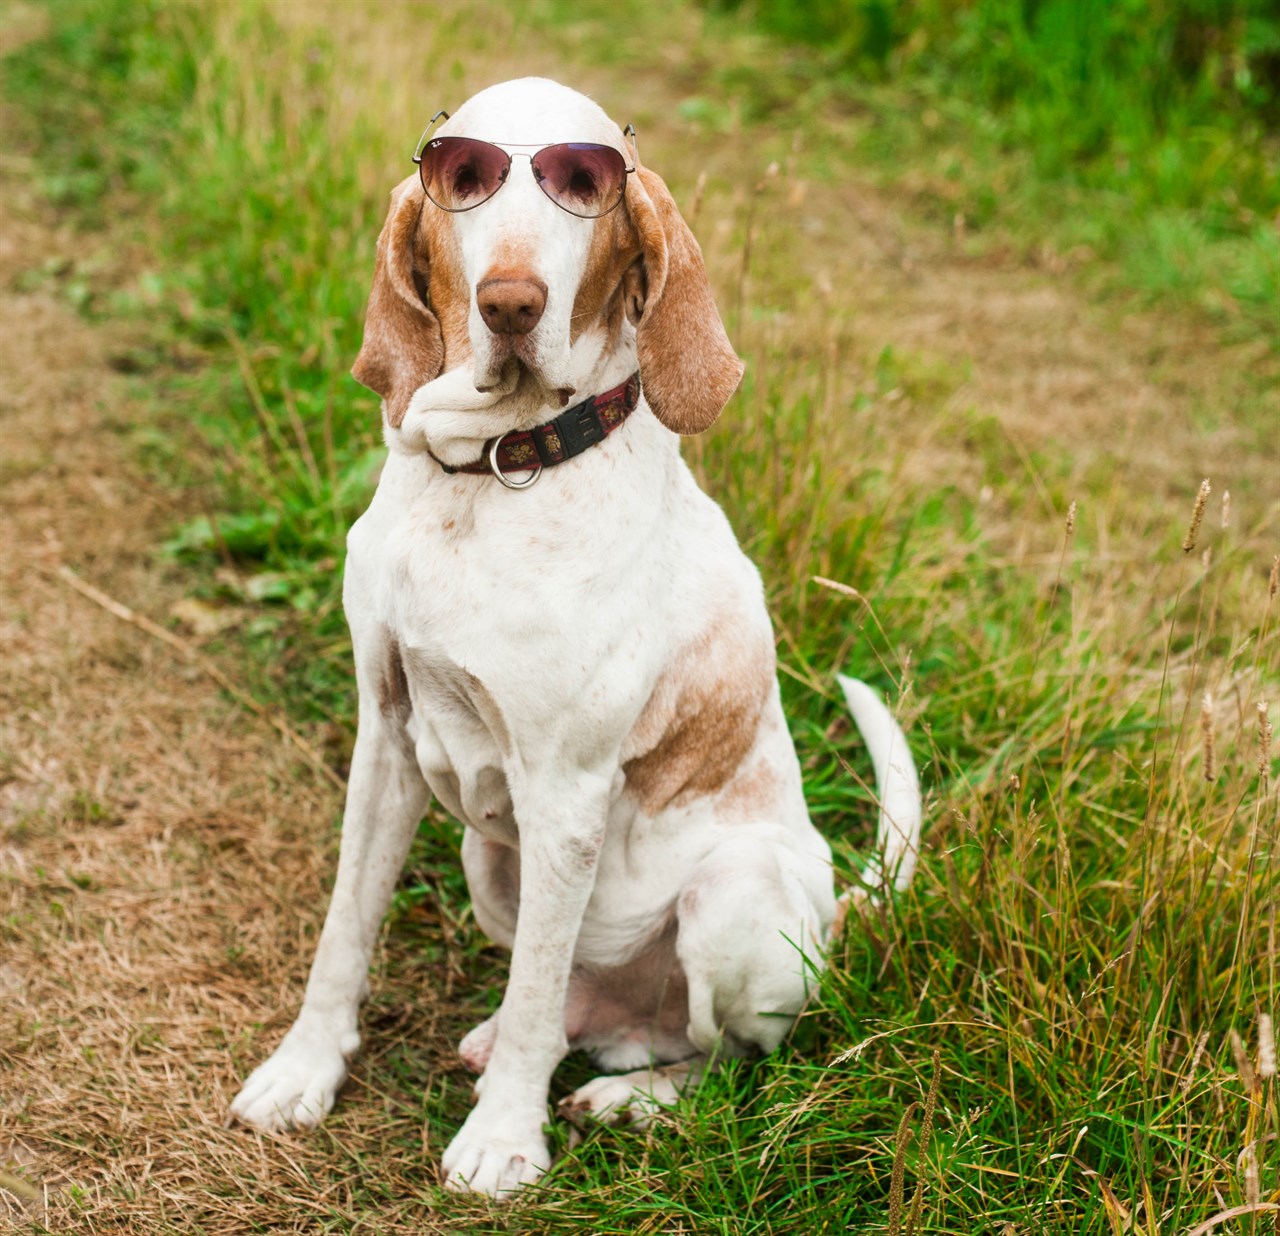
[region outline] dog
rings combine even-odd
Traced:
[[[512,954],[501,1010],[463,1038],[459,1053],[478,1076],[475,1105],[442,1157],[446,1187],[504,1197],[551,1166],[544,1130],[551,1074],[570,1049],[589,1051],[605,1072],[564,1102],[569,1115],[643,1121],[721,1058],[775,1049],[805,1002],[837,909],[829,846],[808,819],[797,756],[780,706],[773,635],[760,580],[718,506],[701,491],[679,455],[679,435],[702,432],[718,417],[743,375],[712,298],[700,250],[661,178],[640,164],[635,144],[593,101],[550,80],[527,78],[482,90],[420,145],[419,173],[397,186],[381,233],[356,379],[382,396],[388,456],[370,507],[350,531],[343,600],[353,639],[359,709],[336,883],[299,1015],[275,1053],[251,1075],[230,1108],[233,1118],[262,1131],[314,1126],[330,1111],[356,1049],[371,950],[416,829],[433,796],[464,825],[462,860],[479,926]],[[921,809],[916,773],[903,734],[873,690],[841,680],[874,762],[881,801],[879,866],[868,879],[872,889],[905,888],[917,860]]]

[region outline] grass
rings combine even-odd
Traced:
[[[987,179],[1008,173],[1015,198],[1043,205],[1063,191],[1023,148],[995,153],[973,102],[933,97],[938,124],[913,124],[925,85],[831,83],[822,57],[780,47],[725,17],[638,6],[607,24],[592,5],[432,10],[387,3],[373,21],[342,5],[129,6],[104,2],[51,8],[52,32],[6,62],[10,95],[41,114],[46,192],[84,226],[115,208],[154,246],[154,262],[115,290],[69,278],[83,312],[153,317],[155,396],[189,410],[197,440],[152,442],[152,462],[200,488],[209,509],[167,538],[211,605],[243,605],[255,618],[223,643],[262,698],[285,702],[300,725],[332,727],[340,763],[354,708],[338,595],[343,533],[368,497],[378,453],[377,402],[348,379],[383,205],[424,116],[498,77],[539,69],[592,85],[614,113],[639,124],[644,153],[689,204],[748,379],[718,428],[686,452],[763,572],[778,633],[784,692],[814,811],[847,874],[870,839],[864,760],[838,709],[828,670],[839,665],[889,691],[911,728],[929,794],[928,851],[912,892],[842,935],[813,1007],[775,1058],[728,1068],[647,1135],[595,1134],[570,1151],[546,1183],[503,1212],[435,1190],[429,1168],[468,1105],[465,1084],[434,1066],[440,1047],[404,1035],[406,989],[456,975],[481,1016],[502,970],[469,918],[448,822],[426,823],[393,910],[366,1024],[366,1090],[346,1097],[301,1179],[240,1203],[244,1229],[270,1230],[297,1206],[335,1232],[432,1211],[430,1221],[452,1230],[722,1232],[1185,1232],[1227,1210],[1280,1201],[1280,1111],[1269,1034],[1276,1011],[1277,753],[1264,751],[1257,706],[1280,710],[1280,610],[1273,565],[1279,531],[1267,338],[1254,375],[1238,371],[1228,340],[1265,338],[1276,289],[1253,267],[1252,231],[1205,245],[1181,207],[1152,205],[1134,222],[1104,188],[1071,186],[1062,205],[1020,222]],[[963,360],[873,306],[912,294],[907,260],[865,259],[881,201],[947,211],[947,235],[916,265],[930,281],[977,259],[1013,276],[953,223],[1007,228],[1020,252],[1080,236],[1113,258],[1090,285],[1132,286],[1141,259],[1155,288],[1185,281],[1188,301],[1211,300],[1230,273],[1219,244],[1240,244],[1240,276],[1260,279],[1250,328],[1187,326],[1206,352],[1186,370],[1137,322],[1147,380],[1161,387],[1162,420],[1127,420],[1124,399],[1103,389],[1019,419],[1011,405],[984,407]],[[848,198],[869,149],[888,198]],[[246,1070],[272,1043],[249,1027],[228,1048]],[[1219,465],[1194,537],[1188,535],[1205,452]],[[361,1103],[381,1097],[382,1125],[353,1142]],[[1040,372],[1057,361],[1017,356],[994,328],[983,344]],[[1270,1219],[1257,1209],[1214,1230],[1261,1233]],[[124,1198],[86,1195],[87,1214],[104,1216]],[[556,1084],[566,1090],[588,1075],[572,1060]],[[813,582],[816,575],[856,587],[858,598]]]
[[[1052,262],[1108,258],[1113,284],[1139,290],[1149,302],[1190,302],[1232,329],[1276,338],[1276,306],[1280,301],[1280,246],[1274,220],[1280,205],[1280,25],[1268,0],[1168,0],[1113,3],[1108,0],[907,0],[827,0],[800,6],[773,0],[710,0],[727,29],[744,21],[812,47],[776,75],[786,85],[755,94],[753,111],[774,122],[784,108],[827,107],[834,96],[859,113],[849,135],[859,155],[882,166],[893,181],[909,163],[913,187],[928,208],[965,230],[975,250],[1012,242]],[[752,98],[748,78],[729,63],[716,83]]]

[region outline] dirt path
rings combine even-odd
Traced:
[[[63,562],[137,610],[162,621],[185,590],[182,575],[157,560],[154,545],[185,511],[139,471],[133,430],[142,415],[109,359],[130,344],[120,327],[87,325],[59,292],[58,268],[84,259],[85,239],[48,224],[21,157],[6,154],[0,187],[0,787],[0,1223],[39,1220],[55,1231],[305,1231],[319,1218],[346,1215],[352,1188],[367,1176],[390,1196],[379,1231],[427,1231],[420,1190],[439,1148],[422,1144],[420,1094],[432,1084],[419,1062],[400,1074],[383,1068],[373,1095],[365,1080],[403,1039],[425,1045],[433,1072],[447,1068],[454,1031],[428,993],[442,984],[405,943],[377,982],[367,1053],[337,1118],[317,1137],[269,1140],[222,1128],[226,1099],[295,1006],[315,939],[335,847],[339,793],[269,727],[246,714],[173,650],[86,600],[52,573]],[[1198,326],[1144,316],[1120,332],[1064,278],[1016,266],[968,262],[944,237],[902,222],[893,204],[860,190],[852,206],[827,203],[817,214],[828,221],[854,210],[856,240],[827,247],[830,282],[859,288],[856,328],[864,340],[917,348],[954,362],[975,358],[966,394],[1034,448],[1071,439],[1084,444],[1074,470],[1083,485],[1100,428],[1123,424],[1105,449],[1126,453],[1134,478],[1158,467],[1159,485],[1213,470],[1216,455],[1249,472],[1259,491],[1273,461],[1251,451],[1243,429],[1196,437],[1197,416],[1221,410],[1254,352],[1218,358],[1219,381],[1199,357],[1212,343]]]
[[[55,574],[59,564],[163,625],[188,581],[155,552],[170,527],[195,513],[142,473],[138,443],[152,417],[111,363],[141,341],[125,325],[90,325],[70,306],[61,275],[82,266],[126,272],[130,260],[117,235],[85,237],[53,225],[32,184],[32,163],[9,153],[0,166],[0,858],[0,1230],[225,1233],[311,1231],[318,1219],[347,1214],[352,1188],[367,1173],[379,1198],[394,1187],[400,1200],[381,1209],[380,1233],[434,1231],[421,1198],[434,1156],[420,1129],[422,1094],[449,1068],[462,1071],[448,1047],[460,1031],[437,1026],[452,980],[402,937],[394,951],[365,1022],[376,1029],[364,1062],[378,1077],[377,1098],[354,1106],[320,1138],[272,1140],[223,1127],[227,1104],[246,1074],[287,1027],[305,981],[336,856],[340,792],[269,725],[245,712],[175,650],[86,599]],[[422,1046],[410,1064],[389,1075],[385,1065],[405,1039]],[[359,1093],[369,1083],[361,1065],[346,1092]]]
[[[117,328],[88,326],[68,304],[55,277],[22,292],[23,277],[86,260],[85,240],[48,224],[21,161],[8,155],[0,187],[0,608],[0,1171],[0,1221],[41,1217],[55,1230],[99,1230],[96,1220],[121,1219],[120,1196],[138,1195],[138,1231],[206,1212],[220,1144],[245,1172],[245,1139],[217,1129],[239,1065],[231,1045],[244,1027],[272,1016],[296,987],[303,945],[280,949],[312,926],[339,796],[273,730],[245,715],[172,650],[87,601],[51,573],[62,562],[143,612],[163,617],[182,594],[182,580],[154,560],[155,542],[182,512],[139,472],[131,432],[140,417],[108,360],[131,342]],[[110,237],[92,241],[106,254]]]

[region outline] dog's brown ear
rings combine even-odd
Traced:
[[[401,424],[415,390],[438,375],[443,363],[444,345],[439,321],[426,302],[428,267],[425,245],[419,244],[418,233],[424,195],[416,175],[393,190],[391,208],[377,242],[375,271],[367,309],[362,346],[351,372],[358,382],[384,397],[388,423],[394,428]]]
[[[728,340],[713,298],[699,246],[662,179],[648,168],[639,168],[627,183],[627,205],[641,242],[643,269],[630,271],[627,283],[628,306],[634,317],[638,309],[637,344],[642,384],[647,401],[660,420],[673,431],[684,435],[700,433],[715,421],[737,386],[745,369]]]

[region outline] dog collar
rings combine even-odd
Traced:
[[[507,488],[522,489],[533,486],[543,469],[565,462],[594,446],[623,424],[637,405],[640,392],[640,376],[638,372],[617,387],[576,404],[552,420],[527,430],[513,431],[488,441],[480,458],[472,463],[454,467],[437,460],[445,473],[492,474]],[[506,473],[531,472],[527,479],[517,482],[509,480]]]

